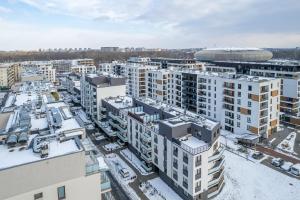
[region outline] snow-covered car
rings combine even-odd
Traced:
[[[300,164],[299,163],[292,166],[291,167],[290,171],[291,171],[292,174],[296,176],[300,176]]]
[[[288,162],[284,162],[282,166],[279,168],[283,169],[283,170],[288,172],[289,170],[290,172],[290,169],[293,164],[294,163]]]
[[[271,164],[277,167],[279,167],[283,165],[284,163],[283,159],[279,158],[273,158],[271,163],[273,163]]]
[[[119,170],[119,172],[123,178],[126,178],[130,176],[130,175],[129,171],[125,168],[123,168]]]

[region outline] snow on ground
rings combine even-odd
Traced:
[[[107,151],[110,151],[115,150],[120,148],[122,147],[118,144],[116,143],[110,143],[102,147]]]
[[[136,176],[135,172],[116,154],[113,153],[106,155],[106,160],[110,167],[112,172],[124,183],[126,183],[133,182],[136,177]],[[129,176],[125,178],[123,178],[119,171],[124,168],[129,172]]]
[[[260,200],[296,200],[300,199],[300,181],[296,179],[283,174],[259,163],[250,162],[243,158],[227,151],[224,152],[226,161],[225,172],[225,185],[221,193],[213,200],[251,200],[255,199]]]
[[[129,197],[133,200],[140,200],[139,196],[135,193],[135,192],[128,184],[133,181],[136,177],[136,175],[132,169],[116,154],[112,153],[107,155],[106,155],[105,159],[107,164],[111,170],[110,171],[111,173],[115,178],[119,184],[124,190]],[[130,174],[128,178],[123,178],[119,172],[120,168],[121,170],[122,168],[126,168],[129,172],[129,174]]]
[[[297,154],[294,151],[294,147],[296,136],[296,132],[291,132],[279,145],[278,143],[277,149],[278,149],[284,152],[288,153]]]
[[[141,187],[141,189],[145,195],[150,199],[148,200],[182,200],[182,198],[164,182],[161,178],[158,177],[151,180],[147,181],[147,183],[143,183]]]
[[[133,153],[128,149],[127,148],[125,149],[120,151],[121,155],[123,155],[125,159],[129,162],[143,175],[148,175],[152,173],[151,171],[150,173],[145,170],[142,166],[142,161],[136,157],[134,153]]]

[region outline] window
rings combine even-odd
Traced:
[[[42,192],[40,193],[34,194],[34,200],[39,200],[43,199],[43,193]]]
[[[247,117],[247,123],[251,123],[251,118],[249,117]]]
[[[241,89],[241,84],[238,84],[238,89]]]
[[[248,91],[252,91],[252,86],[250,84],[248,87]]]
[[[248,107],[251,107],[252,106],[251,101],[248,101]]]
[[[241,99],[237,99],[237,104],[240,105],[241,105]]]
[[[237,122],[237,127],[240,127],[240,122]]]
[[[65,199],[66,197],[65,190],[65,186],[60,186],[62,187],[58,187],[57,190],[58,196],[58,200]]]
[[[241,92],[238,92],[238,97],[241,97]]]

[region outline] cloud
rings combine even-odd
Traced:
[[[5,14],[10,13],[13,11],[11,9],[6,7],[0,6],[0,14]]]
[[[212,46],[246,46],[269,47],[288,47],[299,46],[300,36],[300,28],[298,20],[300,16],[300,0],[213,0],[116,0],[13,0],[17,3],[22,3],[26,12],[26,7],[35,8],[41,14],[33,17],[38,18],[49,17],[45,20],[50,24],[37,22],[29,26],[28,22],[21,19],[7,22],[12,26],[3,29],[0,22],[1,33],[6,39],[0,39],[1,43],[5,43],[10,48],[26,48],[71,47],[92,47],[97,48],[101,45],[110,46],[137,46],[171,48],[178,48]],[[63,21],[65,16],[72,19],[72,24]],[[19,42],[15,44],[9,44],[8,39]],[[52,20],[62,19],[59,24]],[[26,30],[21,34],[19,30]]]

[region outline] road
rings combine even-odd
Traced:
[[[111,184],[112,191],[111,193],[115,199],[116,200],[130,200],[130,199],[126,194],[126,192],[122,189],[124,188],[120,187],[118,183],[115,179],[111,174],[109,171],[107,174],[110,180]]]

